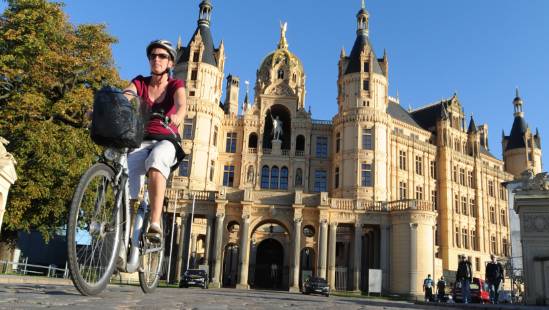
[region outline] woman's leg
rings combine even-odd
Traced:
[[[160,220],[166,187],[167,178],[168,178],[171,170],[171,166],[176,163],[175,148],[171,142],[165,140],[157,143],[154,146],[145,162],[145,166],[148,172],[148,185],[151,213],[151,224],[159,224]]]

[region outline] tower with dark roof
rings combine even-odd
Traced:
[[[387,142],[389,138],[389,117],[387,113],[388,95],[387,55],[380,59],[376,57],[375,52],[369,40],[369,14],[362,0],[362,5],[356,15],[356,37],[349,56],[343,48],[340,55],[338,66],[338,94],[337,98],[338,112],[333,119],[333,126],[332,138],[336,143],[335,153],[332,160],[334,180],[334,197],[349,198],[361,198],[375,200],[386,200],[388,196],[387,184],[388,176],[388,149]],[[350,177],[358,171],[365,175],[363,183],[358,187],[355,179]],[[367,177],[373,171],[374,178]]]
[[[213,6],[210,0],[202,0],[199,5],[197,26],[188,44],[185,46],[178,42],[176,65],[174,71],[175,77],[186,82],[187,100],[187,114],[183,130],[183,147],[187,156],[181,165],[187,165],[186,169],[179,169],[184,172],[181,176],[188,177],[188,187],[192,190],[215,190],[217,186],[213,177],[215,169],[215,163],[218,159],[217,142],[221,136],[222,121],[225,116],[224,110],[220,108],[222,92],[225,59],[223,42],[216,48],[212,37],[211,28]],[[232,99],[238,100],[238,83],[237,78],[227,82]],[[229,100],[229,106],[234,109],[233,100]]]
[[[542,168],[541,155],[542,157],[541,144],[541,138],[538,129],[534,134],[530,129],[524,117],[523,106],[524,103],[517,88],[515,100],[513,100],[514,110],[514,121],[509,135],[502,134],[502,148],[506,171],[512,174],[517,178],[526,170],[531,169],[535,173],[540,173]]]

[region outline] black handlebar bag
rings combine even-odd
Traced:
[[[140,111],[140,101],[138,97],[130,101],[126,97],[120,90],[110,86],[106,86],[97,92],[94,97],[93,112],[91,128],[91,138],[96,144],[107,147],[124,148],[138,148],[143,140],[144,134],[144,123]]]

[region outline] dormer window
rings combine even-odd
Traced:
[[[200,51],[198,50],[194,52],[193,55],[193,62],[199,62],[200,60]]]

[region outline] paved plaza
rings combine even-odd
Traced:
[[[128,286],[110,285],[104,293],[97,297],[88,297],[80,295],[71,285],[38,284],[12,284],[0,284],[0,309],[76,309],[80,310],[89,309],[339,309],[443,309],[438,307],[417,305],[407,302],[332,296],[328,297],[308,295],[274,291],[260,291],[254,290],[246,291],[231,289],[212,289],[204,290],[197,288],[186,289],[166,288],[158,289],[153,295],[144,295],[138,286]]]

